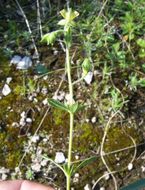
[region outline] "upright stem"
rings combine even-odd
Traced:
[[[73,88],[71,74],[71,66],[70,59],[69,48],[70,47],[66,46],[66,59],[67,73],[68,77],[69,89],[70,100],[69,104],[72,105],[73,103]],[[73,132],[74,118],[74,114],[72,113],[70,113],[70,125],[69,140],[68,158],[68,170],[69,172],[71,168],[71,164],[72,150],[73,134]],[[70,190],[70,185],[71,175],[72,174],[68,173],[67,178],[67,190]]]

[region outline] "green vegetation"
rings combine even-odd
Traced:
[[[144,141],[145,85],[145,0],[114,0],[98,1],[94,0],[56,1],[38,1],[39,6],[27,1],[20,0],[15,2],[4,2],[5,6],[0,5],[2,12],[0,15],[1,26],[0,27],[0,33],[4,37],[0,37],[0,41],[1,45],[0,50],[0,86],[1,90],[0,99],[0,140],[1,145],[0,156],[6,158],[0,161],[1,166],[14,170],[18,165],[22,175],[15,173],[16,178],[23,177],[27,179],[36,180],[46,183],[48,178],[52,179],[52,184],[56,187],[69,190],[74,187],[76,190],[84,189],[85,185],[89,184],[93,190],[97,186],[118,190],[143,174],[141,172],[142,161],[136,157],[141,154],[143,150],[136,146]],[[26,70],[18,70],[17,65],[9,63],[14,55],[27,56],[31,58],[33,63],[31,67]],[[34,161],[32,157],[37,153],[37,149],[42,149],[43,159],[48,162],[45,166],[41,166],[41,171],[35,171],[32,166]],[[54,161],[55,155],[61,150],[67,159],[65,163],[59,164]],[[38,142],[33,141],[31,151],[23,157],[26,152],[27,144],[31,144],[31,138],[36,135],[40,136]],[[30,122],[21,127],[20,121],[23,111]],[[6,83],[11,90],[10,94],[4,96],[2,91]],[[112,177],[105,181],[105,173]],[[63,176],[59,175],[62,171],[65,175],[66,179],[66,184]],[[129,164],[134,164],[131,170],[127,169]],[[13,78],[10,82],[6,82],[9,77]],[[11,178],[14,176],[10,173],[7,178]],[[138,176],[135,175],[134,170],[137,169]],[[76,181],[76,173],[80,176]],[[47,173],[45,168],[51,171]],[[17,151],[14,150],[17,144]]]

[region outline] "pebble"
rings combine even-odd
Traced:
[[[66,162],[64,161],[66,160],[64,155],[63,152],[56,152],[55,158],[55,162],[59,164]]]
[[[84,190],[92,190],[91,186],[88,184],[86,184],[84,188]]]
[[[41,161],[41,166],[43,166],[43,167],[47,165],[48,161],[48,160],[45,159]]]
[[[20,115],[23,119],[24,118],[26,117],[26,114],[24,110]]]
[[[32,142],[37,143],[39,141],[40,137],[38,135],[34,135],[31,139]]]
[[[87,84],[91,84],[91,83],[93,79],[93,72],[89,71],[91,72],[87,72],[89,73],[84,77],[84,79]]]
[[[43,105],[47,105],[48,103],[48,102],[47,98],[46,98],[42,101]]]
[[[104,178],[106,181],[109,180],[110,176],[107,171],[105,173],[104,171],[104,176],[105,174]]]
[[[11,59],[10,64],[18,64],[22,58],[21,56],[17,55],[16,55]]]
[[[128,164],[128,169],[129,171],[133,169],[133,164],[131,163]]]
[[[5,84],[2,90],[2,94],[5,96],[9,95],[11,93],[11,89],[10,88],[8,85],[9,84]]]
[[[145,172],[145,167],[143,166],[141,166],[142,173],[143,172]]]
[[[22,58],[17,65],[17,69],[24,70],[26,70],[32,66],[32,61],[30,57],[26,56]]]
[[[7,77],[6,80],[7,85],[8,84],[12,81],[12,77]]]
[[[47,95],[48,91],[49,90],[45,87],[43,87],[41,91],[41,92],[43,95]]]
[[[92,117],[91,121],[92,123],[96,123],[96,117],[94,117],[96,116]]]
[[[105,190],[105,188],[104,187],[100,187],[100,190]]]
[[[32,119],[30,118],[26,118],[26,122],[28,123],[32,123]]]
[[[3,174],[11,172],[10,171],[10,170],[3,167],[1,168],[0,169],[0,174]]]
[[[41,170],[41,165],[38,163],[34,163],[36,164],[31,165],[32,170],[38,172],[42,171]]]

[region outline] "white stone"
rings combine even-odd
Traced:
[[[133,169],[133,164],[131,163],[128,164],[128,169],[129,171]]]
[[[20,115],[22,118],[26,118],[26,114],[24,110]]]
[[[25,126],[26,124],[25,119],[23,118],[21,118],[19,123],[21,126]]]
[[[47,75],[43,77],[43,80],[47,80],[48,79],[48,75]]]
[[[6,82],[8,84],[12,81],[12,77],[7,77]]]
[[[17,65],[17,69],[23,70],[27,70],[28,68],[32,66],[32,59],[31,61],[30,57],[26,56],[25,57],[24,56],[22,60],[21,58],[21,60]]]
[[[3,174],[11,172],[10,171],[10,170],[3,167],[1,168],[0,169],[0,174]]]
[[[79,158],[79,156],[77,155],[75,155],[75,159],[78,160]]]
[[[92,123],[96,123],[96,117],[94,117],[96,116],[92,117],[91,121]]]
[[[46,166],[48,162],[49,161],[45,159],[41,161],[41,166]]]
[[[92,190],[91,186],[88,184],[86,184],[84,188],[84,190]]]
[[[31,165],[32,170],[38,172],[42,171],[41,170],[41,165],[38,163],[34,163],[36,164]]]
[[[10,87],[6,84],[5,84],[2,90],[2,94],[5,96],[9,95],[11,92],[11,91]]]
[[[16,55],[11,59],[10,63],[13,64],[17,64],[21,61],[22,57],[18,55]]]
[[[59,164],[64,163],[66,159],[65,158],[64,154],[61,152],[56,152],[55,158],[55,162]]]
[[[106,181],[109,180],[110,176],[108,172],[104,172],[104,176],[105,174],[104,178]]]
[[[80,174],[79,176],[79,173],[75,173],[74,177],[77,178],[79,178]]]
[[[26,118],[26,122],[28,123],[32,123],[32,119],[30,118]]]
[[[4,180],[6,180],[8,176],[7,174],[2,174],[2,175],[1,179]]]
[[[142,173],[143,172],[145,172],[145,167],[143,166],[141,166]]]
[[[37,143],[39,141],[40,137],[38,135],[34,135],[31,139],[32,142]]]
[[[42,101],[43,105],[47,105],[48,103],[48,102],[47,98],[46,98]]]
[[[19,127],[19,124],[17,122],[13,122],[12,125],[12,127]]]
[[[105,188],[104,187],[100,187],[100,190],[105,190]]]
[[[84,79],[87,84],[91,84],[93,77],[93,72],[89,71],[91,72],[87,72],[89,73],[84,77]]]
[[[43,87],[41,91],[41,92],[43,95],[47,95],[48,91],[49,90],[45,87]]]

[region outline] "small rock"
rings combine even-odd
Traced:
[[[6,180],[8,176],[7,174],[2,174],[1,180]]]
[[[87,72],[89,73],[84,77],[84,79],[87,84],[91,84],[91,83],[93,79],[93,72],[89,71],[91,72]]]
[[[100,187],[100,190],[105,190],[105,188],[104,187]]]
[[[31,139],[32,142],[37,143],[39,141],[40,137],[38,135],[34,135]]]
[[[26,118],[26,114],[24,110],[20,115],[22,118]]]
[[[133,164],[131,163],[128,164],[128,169],[129,171],[133,169]]]
[[[31,165],[32,170],[36,172],[40,172],[41,170],[41,165],[38,163],[34,163],[36,164]]]
[[[47,98],[46,98],[42,101],[43,105],[47,105],[48,103],[48,102]]]
[[[92,117],[91,121],[92,123],[96,123],[96,117],[94,117],[96,116]]]
[[[11,90],[9,86],[7,85],[9,84],[5,84],[2,90],[2,94],[5,96],[6,96],[11,93]]]
[[[86,184],[84,188],[84,190],[91,190],[92,189],[90,185],[88,184]]]
[[[49,161],[45,159],[41,161],[41,166],[46,166],[48,162]]]
[[[66,159],[65,158],[64,154],[61,152],[56,152],[55,161],[55,162],[59,164],[64,163]]]
[[[26,122],[28,123],[32,123],[32,119],[30,118],[26,118]]]
[[[21,61],[22,57],[18,55],[16,55],[11,59],[10,64],[17,64]]]
[[[10,170],[3,167],[1,168],[0,169],[0,174],[3,174],[11,172],[10,171]]]
[[[110,176],[107,171],[105,173],[104,171],[104,176],[105,174],[104,178],[106,181],[109,180]]]
[[[31,61],[30,57],[26,56],[22,59],[21,60],[17,65],[17,69],[23,70],[27,70],[28,68],[32,66],[32,59]]]
[[[12,127],[19,127],[19,124],[17,122],[13,122],[12,125]]]
[[[141,166],[142,173],[143,172],[145,172],[145,167],[143,166]]]
[[[41,91],[41,92],[43,95],[47,95],[48,91],[49,90],[45,87],[43,87]]]
[[[6,82],[8,84],[12,81],[12,77],[7,77]]]

